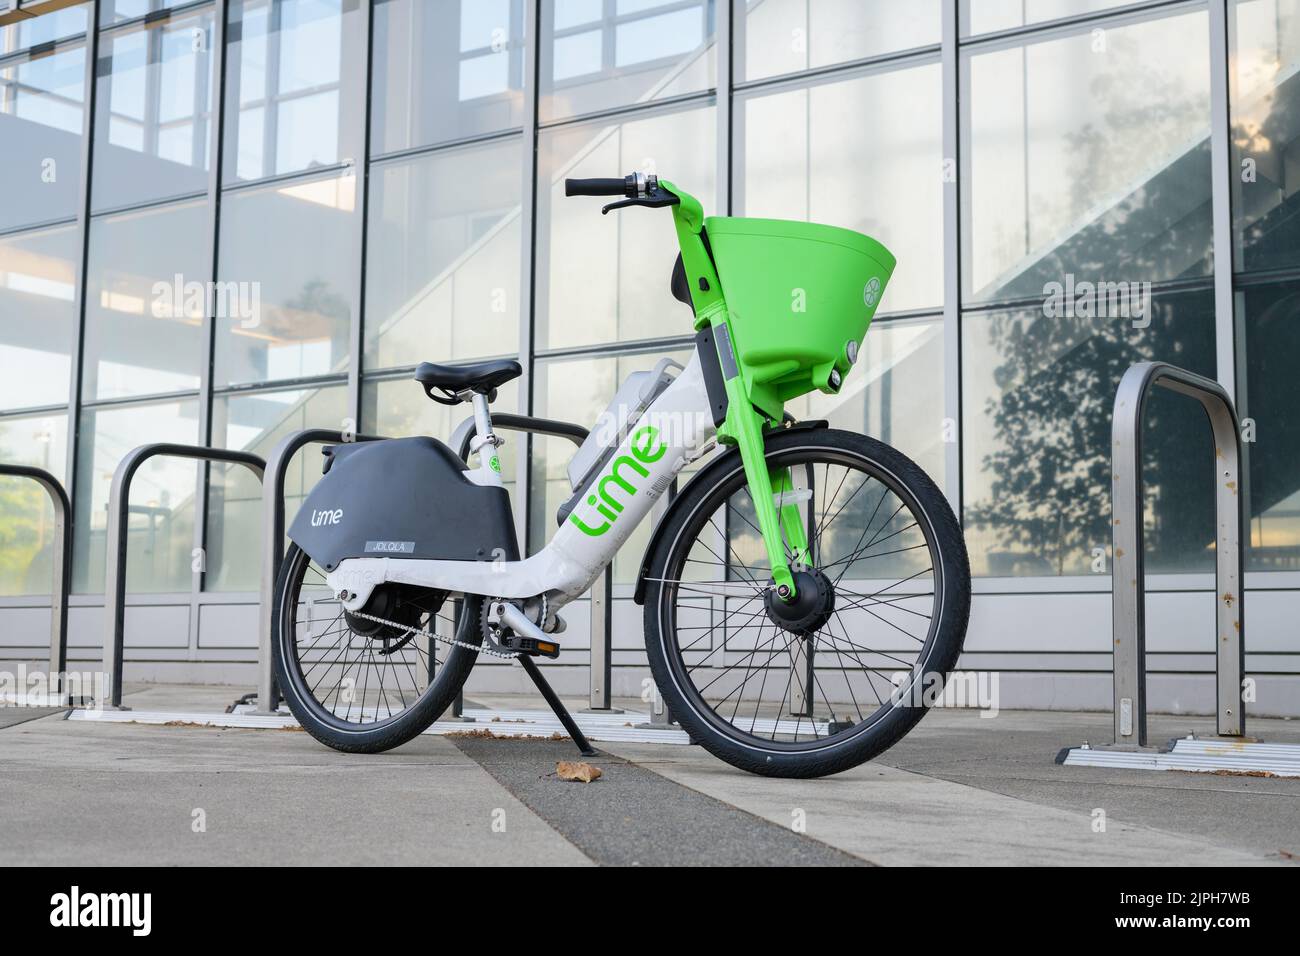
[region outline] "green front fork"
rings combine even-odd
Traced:
[[[725,380],[728,403],[727,418],[719,430],[719,440],[738,447],[777,592],[786,601],[792,600],[797,592],[790,564],[809,565],[809,543],[799,503],[789,494],[795,491],[788,467],[769,467],[765,457],[763,431],[769,420],[752,405],[745,391],[742,376],[735,375]],[[713,318],[714,329],[725,323],[725,310]],[[715,341],[730,342],[730,334],[720,336],[715,333]],[[781,494],[781,504],[778,509],[776,497]]]

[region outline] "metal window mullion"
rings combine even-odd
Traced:
[[[349,329],[349,354],[347,385],[347,408],[352,418],[353,433],[360,431],[362,418],[362,391],[361,384],[366,292],[366,270],[368,227],[369,157],[371,133],[371,102],[373,90],[372,68],[374,63],[373,42],[374,2],[366,0],[361,21],[364,32],[361,42],[364,53],[364,102],[361,119],[362,124],[360,156],[354,158],[353,169],[355,200],[355,260],[358,265],[358,278]],[[342,101],[342,86],[340,82],[340,104]]]
[[[1230,146],[1229,60],[1228,39],[1228,0],[1209,0],[1211,138],[1211,167],[1216,359],[1216,378],[1230,395],[1234,395],[1236,375],[1233,306],[1232,176]]]
[[[226,68],[227,64],[226,37],[228,0],[216,0],[214,8],[209,72],[212,84],[211,133],[208,144],[207,224],[205,258],[208,280],[215,284],[219,274],[220,202],[221,192]],[[200,621],[200,598],[206,585],[208,524],[208,502],[211,472],[211,463],[202,461],[197,467],[193,542],[201,557],[200,570],[191,576],[190,631],[189,659],[197,659]],[[204,311],[200,369],[198,443],[210,446],[213,439],[212,416],[216,334],[215,295],[208,295]]]
[[[717,125],[716,144],[718,160],[716,178],[716,207],[719,215],[729,216],[732,212],[731,161],[732,115],[732,53],[733,21],[731,0],[721,0],[716,6],[715,30],[716,92],[716,119]]]
[[[959,0],[948,0],[943,5],[941,54],[942,74],[942,169],[935,172],[943,176],[943,234],[944,422],[937,424],[944,439],[944,492],[956,515],[961,516],[961,280],[960,110],[958,28]]]
[[[94,25],[98,23],[100,0],[91,0],[87,13],[91,27],[87,32],[85,41],[83,127],[80,155],[77,218],[78,240],[78,257],[75,264],[74,297],[74,325],[70,351],[67,445],[64,485],[72,506],[71,520],[75,529],[77,510],[76,478],[80,433],[80,411],[84,356],[86,307],[87,303],[86,284],[88,269],[92,164],[93,158],[92,146],[95,118],[98,48],[99,34]]]
[[[533,388],[534,376],[534,328],[536,289],[536,256],[535,251],[538,178],[538,112],[541,33],[541,13],[539,0],[524,0],[523,117],[522,147],[523,153],[520,216],[520,271],[517,298],[519,305],[519,359],[523,372],[518,387],[521,414],[534,414]],[[533,437],[522,433],[520,453],[517,457],[515,509],[516,533],[524,555],[529,554],[530,498],[530,465]]]

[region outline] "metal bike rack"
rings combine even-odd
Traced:
[[[1147,750],[1147,586],[1144,579],[1143,486],[1141,479],[1141,429],[1149,395],[1154,385],[1195,398],[1206,409],[1214,439],[1214,507],[1218,531],[1214,556],[1214,595],[1216,634],[1216,717],[1219,736],[1242,737],[1245,733],[1245,713],[1242,699],[1245,653],[1243,626],[1242,469],[1242,433],[1231,398],[1218,382],[1163,362],[1140,362],[1126,371],[1116,392],[1112,429],[1112,613],[1114,668],[1114,750]]]
[[[0,476],[31,478],[42,486],[47,493],[54,508],[56,539],[53,566],[51,597],[51,617],[49,647],[49,679],[53,687],[65,670],[67,659],[67,623],[71,570],[72,529],[70,501],[61,482],[45,469],[32,466],[0,463]],[[60,703],[66,703],[68,698],[67,688],[59,690]]]
[[[276,713],[280,696],[275,682],[272,643],[272,608],[275,584],[283,559],[285,530],[284,485],[289,464],[296,452],[308,444],[317,443],[339,444],[354,441],[383,440],[378,436],[345,434],[341,431],[319,428],[310,428],[287,434],[273,449],[267,463],[269,480],[263,480],[263,554],[259,612],[257,714]]]
[[[104,649],[104,672],[108,677],[109,699],[98,702],[103,708],[121,709],[127,550],[128,538],[127,532],[130,485],[140,466],[149,459],[161,456],[246,465],[262,481],[266,465],[260,457],[241,451],[168,443],[155,443],[140,446],[125,455],[116,468],[110,488],[105,589],[106,627]]]
[[[1147,747],[1145,656],[1145,608],[1143,498],[1141,432],[1147,398],[1154,385],[1195,398],[1204,407],[1213,432],[1216,500],[1216,715],[1218,735],[1238,738],[1245,734],[1245,717],[1242,699],[1244,670],[1242,500],[1240,428],[1232,400],[1219,383],[1163,362],[1142,362],[1131,367],[1122,378],[1115,399],[1112,431],[1113,515],[1112,599],[1114,671],[1114,745],[1141,748]]]
[[[1057,764],[1108,768],[1258,774],[1300,777],[1300,744],[1269,744],[1245,738],[1243,576],[1241,449],[1239,424],[1231,398],[1218,383],[1166,363],[1146,362],[1131,366],[1120,382],[1115,401],[1113,424],[1113,550],[1114,744],[1097,746],[1085,744],[1060,751]],[[1147,746],[1141,430],[1146,399],[1156,385],[1196,398],[1206,410],[1213,434],[1216,499],[1216,736],[1204,739],[1189,735],[1156,748]]]
[[[589,711],[611,711],[612,643],[612,569],[607,566],[591,587]],[[588,437],[588,430],[576,424],[508,413],[492,415],[492,426],[532,434],[566,438],[580,446]],[[468,462],[475,423],[472,417],[465,420],[453,433],[452,444],[462,459]],[[459,699],[456,714],[460,716]]]

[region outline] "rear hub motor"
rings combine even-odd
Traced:
[[[390,653],[404,645],[414,636],[411,629],[419,629],[421,617],[426,611],[415,603],[405,603],[401,587],[382,585],[375,588],[367,602],[360,610],[363,614],[386,619],[382,622],[362,617],[345,610],[344,615],[350,629],[357,635],[384,642],[384,647],[379,653]]]
[[[790,632],[801,635],[813,634],[825,625],[835,608],[835,592],[833,584],[821,570],[792,572],[797,596],[790,602],[783,601],[774,588],[768,588],[764,600],[769,619],[778,626]]]

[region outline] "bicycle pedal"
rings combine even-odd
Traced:
[[[533,656],[540,656],[555,659],[559,657],[561,649],[559,643],[538,640],[530,637],[515,635],[511,634],[501,639],[501,645],[505,650]]]

